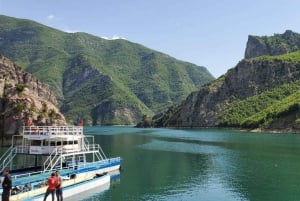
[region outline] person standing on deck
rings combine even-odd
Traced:
[[[3,190],[2,195],[2,201],[9,201],[10,193],[12,186],[12,182],[11,177],[9,173],[9,170],[5,169],[2,172],[3,177],[4,175],[4,179],[2,183]]]
[[[48,187],[44,197],[44,201],[46,201],[47,198],[50,193],[52,194],[52,201],[54,201],[55,197],[55,193],[56,187],[58,184],[58,180],[56,176],[55,177],[55,173],[52,173],[50,178],[48,180]]]
[[[58,170],[57,172],[56,170],[55,175],[56,176],[58,180],[58,184],[56,188],[56,193],[57,201],[63,201],[63,197],[62,184],[62,179]]]

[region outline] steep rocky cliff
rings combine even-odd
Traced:
[[[263,55],[278,55],[293,52],[299,50],[300,50],[300,34],[294,32],[290,30],[286,30],[283,34],[275,34],[272,36],[261,36],[263,37],[257,36],[249,35],[245,52],[245,58],[251,58]]]
[[[1,114],[0,118],[1,138],[2,143],[4,143],[11,138],[10,136],[19,132],[22,126],[31,121],[35,125],[43,125],[60,124],[58,125],[66,124],[64,117],[59,111],[57,107],[57,102],[56,98],[51,91],[48,86],[39,81],[36,77],[29,73],[25,72],[18,66],[4,56],[0,55],[0,110]]]

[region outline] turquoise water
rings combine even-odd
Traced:
[[[86,200],[117,201],[219,201],[278,201],[300,200],[300,135],[280,134],[260,134],[226,130],[209,130],[205,129],[193,130],[158,129],[140,129],[128,127],[85,127],[85,133],[95,135],[95,141],[101,145],[105,153],[110,157],[121,156],[123,160],[120,177],[112,182],[110,188]]]

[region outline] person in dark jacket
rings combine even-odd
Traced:
[[[56,170],[55,174],[58,180],[58,184],[56,188],[56,193],[57,201],[63,201],[63,196],[62,183],[62,179],[58,170],[57,172]]]
[[[2,201],[9,201],[10,193],[10,192],[12,188],[12,181],[11,177],[9,173],[9,170],[5,169],[2,172],[3,177],[4,175],[4,179],[2,183],[3,190],[2,195]]]

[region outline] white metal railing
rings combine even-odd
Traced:
[[[16,153],[29,153],[30,147],[29,145],[18,145],[14,147],[16,148],[15,149]]]
[[[43,167],[44,165],[44,171],[53,169],[58,164],[59,160],[61,160],[63,156],[72,155],[76,155],[89,153],[93,153],[96,155],[97,159],[97,160],[101,160],[106,159],[106,157],[103,152],[99,144],[87,144],[89,145],[84,144],[83,149],[79,149],[78,151],[70,152],[64,152],[61,150],[59,150],[59,147],[54,149],[45,161]],[[99,152],[101,149],[102,154]]]
[[[83,135],[83,127],[81,126],[24,126],[23,129],[23,135],[73,135],[71,136],[78,135]]]

